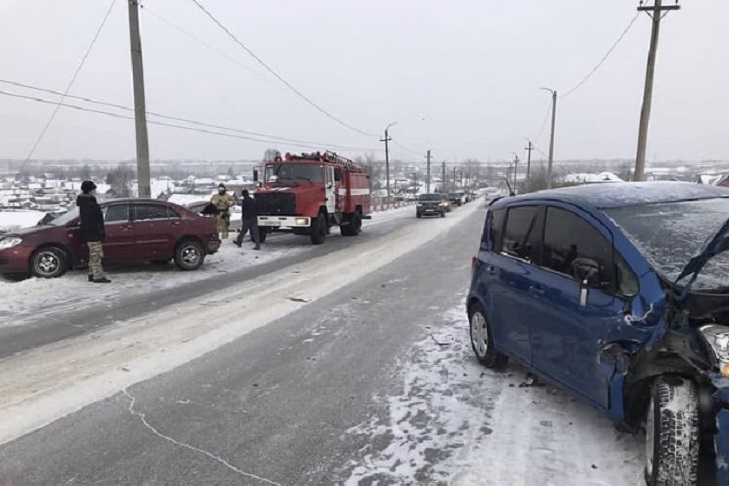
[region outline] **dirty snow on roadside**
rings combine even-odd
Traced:
[[[121,268],[109,267],[108,272],[113,284],[101,285],[88,283],[86,270],[73,271],[58,279],[46,279],[32,278],[17,283],[0,279],[0,326],[22,325],[26,319],[79,306],[103,303],[110,305],[118,302],[122,297],[147,293],[151,290],[172,289],[193,282],[201,282],[217,276],[301,253],[312,249],[310,245],[291,244],[292,237],[283,235],[268,240],[261,251],[254,251],[247,237],[241,250],[232,244],[232,237],[225,241],[217,253],[207,257],[201,269],[191,272],[180,271],[173,263],[163,266],[144,264]]]
[[[550,386],[537,382],[527,385],[525,369],[513,363],[499,373],[480,366],[473,356],[468,336],[468,324],[463,305],[443,313],[439,325],[429,330],[430,334],[414,346],[407,359],[396,371],[397,391],[388,396],[375,398],[384,406],[385,417],[377,416],[348,431],[348,435],[367,437],[368,446],[361,452],[363,456],[349,465],[345,485],[426,484],[482,485],[642,485],[643,438],[620,433],[599,412]]]
[[[223,243],[219,252],[206,258],[205,263],[199,271],[185,272],[178,270],[174,264],[159,266],[151,264],[141,264],[128,267],[108,267],[109,275],[113,283],[107,286],[101,286],[87,282],[86,270],[72,271],[59,279],[43,279],[33,278],[20,282],[12,282],[0,277],[0,326],[22,325],[29,318],[36,319],[43,314],[75,308],[79,306],[103,303],[109,305],[119,302],[123,296],[143,294],[151,290],[172,289],[193,282],[200,282],[222,274],[237,271],[250,266],[262,264],[308,251],[314,248],[300,237],[282,234],[269,237],[260,252],[253,251],[247,237],[242,249],[235,247],[232,243],[233,236]],[[364,230],[370,225],[403,217],[409,210],[413,210],[413,206],[373,213],[373,221],[365,221]]]

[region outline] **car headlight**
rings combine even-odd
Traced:
[[[729,327],[714,324],[702,326],[699,329],[700,334],[712,352],[717,366],[723,376],[729,378]]]
[[[423,204],[421,203],[417,203],[417,207],[423,207]]]
[[[308,219],[306,218],[296,218],[295,223],[298,226],[306,226],[308,223]]]
[[[18,237],[8,237],[6,238],[0,239],[0,250],[3,250],[11,248],[19,245],[22,243],[22,239]]]

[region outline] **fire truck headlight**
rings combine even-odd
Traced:
[[[295,222],[296,226],[308,226],[309,220],[308,222],[308,218],[296,218]]]

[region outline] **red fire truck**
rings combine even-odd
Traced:
[[[342,236],[355,236],[360,233],[363,219],[370,219],[370,190],[369,177],[361,166],[332,152],[315,153],[297,155],[287,154],[265,164],[261,187],[257,189],[254,196],[258,207],[258,222],[262,241],[268,233],[275,231],[288,231],[302,235],[308,235],[314,245],[323,243],[332,226],[339,226]],[[255,180],[258,174],[254,173]]]

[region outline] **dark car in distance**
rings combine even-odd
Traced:
[[[503,366],[510,357],[598,409],[628,430],[646,431],[646,482],[650,485],[696,485],[700,448],[708,445],[707,456],[715,455],[716,484],[729,485],[729,271],[729,203],[729,190],[719,187],[673,182],[603,184],[559,189],[499,199],[488,208],[478,256],[473,258],[473,275],[467,303],[472,347],[479,361],[487,367]]]
[[[443,195],[441,194],[431,193],[433,194],[422,194],[418,196],[416,207],[416,217],[419,218],[426,215],[431,215],[445,217],[447,209],[443,203]]]
[[[448,199],[452,206],[462,206],[464,201],[464,196],[460,193],[449,193],[448,195]]]
[[[217,231],[215,218],[205,217],[178,205],[157,200],[145,199],[122,199],[100,203],[105,221],[104,262],[125,263],[150,261],[162,264],[173,260],[181,270],[196,270],[202,266],[205,256],[216,252],[221,244]],[[88,265],[88,248],[81,238],[78,207],[44,225],[23,229],[4,235],[0,240],[0,274],[11,275],[32,275],[44,278],[60,277],[69,269]]]

